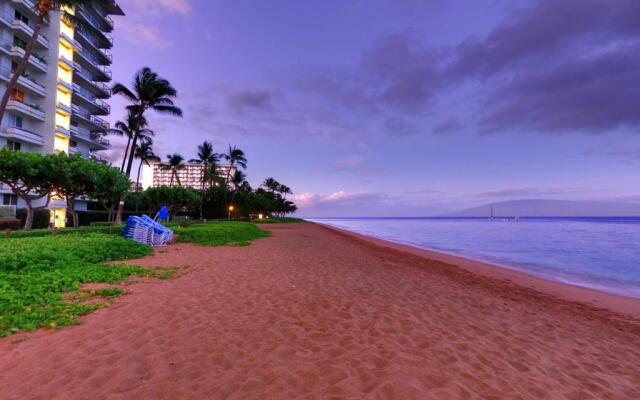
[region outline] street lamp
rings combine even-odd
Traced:
[[[228,208],[228,220],[231,220],[231,214],[234,209],[234,206],[232,205],[231,204]]]

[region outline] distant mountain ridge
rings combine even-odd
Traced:
[[[516,216],[525,217],[607,217],[640,216],[640,204],[628,203],[623,203],[608,201],[580,201],[558,200],[526,199],[521,200],[516,200],[497,202],[467,209],[457,212],[446,214],[446,216],[461,217],[490,217],[492,205],[493,207],[493,213],[495,217],[512,217]]]

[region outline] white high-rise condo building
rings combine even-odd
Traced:
[[[12,91],[5,115],[0,124],[0,147],[5,146],[12,150],[48,153],[55,151],[79,154],[103,163],[106,159],[98,152],[111,146],[103,135],[110,126],[103,118],[110,114],[110,106],[104,101],[111,96],[109,85],[111,78],[109,66],[112,62],[111,54],[113,22],[109,15],[123,15],[122,9],[113,0],[108,6],[100,6],[92,2],[69,11],[82,21],[82,28],[70,25],[61,16],[61,12],[52,12],[42,29],[25,71],[18,81],[17,88]],[[6,85],[22,56],[37,19],[36,2],[32,0],[0,0],[0,93],[6,92]],[[51,207],[52,221],[58,225],[64,225],[64,205],[54,203]],[[0,204],[21,206],[6,187],[0,186]],[[86,202],[78,202],[79,208],[86,207]]]

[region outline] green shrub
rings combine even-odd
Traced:
[[[217,246],[229,244],[236,245],[248,245],[251,240],[269,236],[269,232],[260,229],[254,224],[246,222],[217,222],[199,223],[193,224],[188,227],[172,227],[176,236],[176,240],[180,242],[188,242],[203,245]]]
[[[75,233],[69,235],[0,240],[0,336],[7,336],[19,330],[31,330],[47,326],[53,327],[74,324],[79,316],[104,306],[106,303],[75,303],[64,300],[64,293],[79,290],[81,284],[93,282],[118,282],[132,275],[145,275],[149,272],[141,267],[118,265],[104,265],[105,261],[142,257],[151,253],[150,247],[112,235],[94,233],[82,234]],[[96,291],[96,296],[111,297],[120,292],[116,290],[108,290],[102,292]]]
[[[287,217],[271,217],[267,218],[259,219],[254,219],[253,222],[263,224],[272,224],[293,223],[299,223],[304,222],[304,220],[299,218]]]
[[[64,228],[55,230],[56,235],[65,235],[77,233],[99,233],[117,235],[122,235],[123,225],[110,225],[106,226],[93,226],[74,228]],[[35,229],[27,231],[23,230],[12,231],[9,238],[20,238],[41,237],[53,235],[52,229]],[[3,234],[0,238],[7,238]]]
[[[22,225],[20,220],[12,217],[0,217],[0,230],[4,230],[8,229],[13,230],[19,229]]]
[[[48,228],[50,223],[50,211],[47,209],[34,209],[33,223],[32,228],[35,229],[39,229]],[[26,218],[27,212],[27,208],[20,208],[16,210],[16,216],[21,222],[21,226],[24,226]]]

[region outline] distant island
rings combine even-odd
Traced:
[[[611,201],[580,201],[558,200],[528,199],[516,200],[497,202],[467,209],[457,212],[447,214],[444,216],[457,217],[487,217],[492,215],[492,207],[494,217],[512,217],[516,216],[525,217],[592,217],[605,216],[610,217],[633,216],[640,216],[640,204],[615,202]]]

